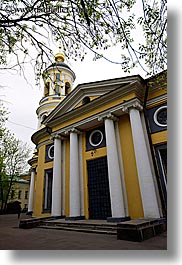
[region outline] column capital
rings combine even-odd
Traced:
[[[55,141],[54,140],[56,139],[63,140],[66,139],[61,135],[58,133],[54,133],[56,134],[51,135],[51,140]]]
[[[126,103],[123,107],[122,105],[122,108],[121,108],[123,112],[128,113],[129,113],[129,110],[132,109],[136,109],[140,111],[144,110],[143,109],[143,107],[141,103],[137,100],[136,99],[134,103],[133,101],[131,102]]]
[[[69,135],[71,133],[81,134],[81,131],[80,131],[74,127],[73,127],[71,128],[70,128],[66,130],[65,129],[65,133],[64,131],[65,135]]]
[[[32,166],[30,169],[30,172],[36,172],[36,166]]]
[[[110,112],[108,113],[99,115],[98,120],[99,121],[104,121],[105,119],[109,119],[115,121],[119,120],[118,119],[117,117]]]

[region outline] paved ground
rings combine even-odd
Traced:
[[[137,242],[133,242],[118,240],[115,235],[106,235],[75,232],[59,230],[50,230],[38,228],[30,229],[18,229],[19,222],[16,214],[14,215],[0,215],[0,250],[167,250],[167,235],[168,234],[164,233],[159,236],[150,239],[139,243]],[[23,219],[26,216],[22,214],[21,218]]]

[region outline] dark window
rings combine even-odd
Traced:
[[[70,92],[71,88],[70,84],[67,82],[65,84],[65,95],[66,95]]]
[[[11,199],[13,199],[15,195],[15,190],[12,190],[11,195]]]
[[[52,144],[50,144],[46,146],[46,147],[45,162],[49,162],[53,160],[54,158],[54,145]]]
[[[18,193],[18,199],[21,199],[22,190],[21,192],[21,189]]]
[[[164,108],[160,109],[156,115],[156,119],[158,123],[159,127],[161,124],[161,126],[165,125],[166,127],[167,123],[167,108]]]
[[[41,123],[45,122],[44,121],[47,117],[47,115],[45,113],[41,118]]]
[[[56,85],[55,88],[55,93],[56,95],[60,95],[59,86],[60,85]]]
[[[155,147],[157,162],[159,172],[160,180],[161,189],[163,198],[164,203],[165,201],[165,206],[167,210],[167,146],[165,143],[164,145],[160,145]]]
[[[25,191],[25,199],[28,199],[28,191]]]
[[[147,114],[149,122],[150,128],[151,133],[159,132],[160,131],[167,130],[167,105],[165,104],[161,104],[163,105],[156,106],[152,108],[147,110]]]
[[[58,73],[56,73],[56,81],[60,81],[60,74]]]
[[[99,148],[104,147],[106,146],[105,131],[104,126],[97,128],[90,131],[86,132],[86,149],[87,151]]]
[[[90,134],[89,141],[91,145],[97,147],[95,146],[100,146],[98,145],[102,142],[103,138],[103,134],[102,131],[98,130],[95,130]]]
[[[49,212],[51,211],[52,199],[52,184],[53,174],[53,170],[51,169],[45,171],[44,182],[44,194],[43,211],[45,212]]]
[[[90,97],[86,96],[87,97],[84,97],[82,101],[82,105],[84,105],[90,102]]]

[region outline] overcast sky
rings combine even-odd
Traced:
[[[40,99],[42,98],[43,92],[43,84],[40,89],[40,87],[35,86],[35,82],[33,69],[28,66],[27,67],[25,74],[27,81],[21,76],[16,73],[12,74],[8,72],[0,72],[0,78],[1,84],[3,88],[0,93],[1,97],[6,103],[6,105],[10,113],[9,116],[9,121],[7,122],[7,126],[15,135],[19,139],[29,144],[33,147],[34,146],[31,142],[31,135],[35,132],[37,128],[37,124],[36,109],[38,108]],[[75,79],[74,88],[78,84],[85,82],[90,82],[114,78],[121,77],[133,74],[140,74],[143,78],[146,75],[140,70],[136,68],[130,74],[122,72],[121,66],[117,64],[113,64],[103,59],[100,59],[96,61],[92,61],[93,54],[85,57],[85,59],[83,62],[77,61],[78,62],[69,61],[66,62],[76,74],[76,81]],[[118,61],[118,55],[122,52],[116,48],[111,49],[113,50],[109,50],[108,55],[109,59],[116,61]],[[52,52],[57,53],[59,49],[55,50]]]
[[[32,69],[27,66],[25,73],[26,79],[22,76],[16,73],[13,74],[8,72],[0,73],[0,78],[3,89],[1,89],[1,98],[3,98],[10,113],[9,116],[9,121],[7,122],[7,126],[15,135],[19,139],[29,144],[33,147],[34,146],[31,142],[31,135],[36,131],[37,127],[37,121],[36,110],[39,105],[39,102],[42,97],[43,93],[43,84],[41,88],[35,85],[34,73]],[[74,87],[79,84],[86,82],[90,82],[125,76],[130,75],[123,72],[120,65],[110,63],[103,59],[95,61],[92,60],[93,56],[92,54],[89,54],[83,62],[77,61],[78,62],[73,61],[67,62],[76,75],[76,79],[74,85]],[[110,58],[117,59],[118,50],[115,48],[110,51]],[[132,74],[139,74],[139,70],[135,70]],[[55,53],[57,52],[55,49]]]

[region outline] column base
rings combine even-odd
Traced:
[[[109,217],[107,218],[107,222],[122,222],[131,220],[132,219],[128,216],[129,217]]]
[[[25,213],[27,214],[25,215],[32,216],[33,212],[34,211],[29,211]]]
[[[70,217],[66,217],[65,220],[70,221],[83,220],[85,219],[85,216],[72,216]]]
[[[51,215],[51,217],[53,217],[55,219],[64,219],[65,217],[65,215]]]

